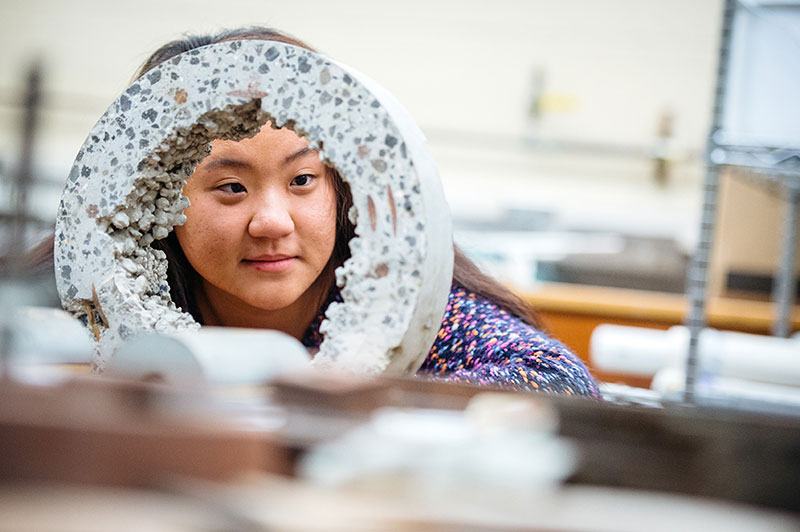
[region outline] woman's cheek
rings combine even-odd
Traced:
[[[193,232],[192,239],[196,242],[197,246],[202,248],[203,252],[213,256],[223,252],[228,252],[227,248],[231,246],[234,240],[235,230],[231,218],[224,215],[216,214],[211,214],[202,218],[192,229]]]
[[[332,250],[336,233],[336,214],[335,205],[332,207],[326,204],[322,204],[319,208],[314,210],[313,221],[310,223],[317,229],[315,232],[323,245],[329,245]]]
[[[212,206],[197,195],[193,194],[188,196],[192,204],[184,211],[187,221],[183,226],[176,227],[177,238],[187,257],[192,256],[200,258],[205,254],[212,253],[222,245],[221,236],[225,230],[218,224],[224,224],[227,219]]]

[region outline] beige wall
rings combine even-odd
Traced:
[[[271,24],[309,41],[323,52],[375,78],[403,101],[427,133],[456,213],[493,212],[510,205],[554,209],[571,219],[586,219],[644,231],[673,232],[691,240],[699,204],[699,158],[708,126],[721,0],[584,0],[406,1],[399,5],[365,0],[285,2],[232,0],[227,2],[200,0],[113,2],[106,0],[75,0],[68,2],[5,0],[0,7],[0,156],[8,160],[15,153],[14,100],[27,60],[38,55],[45,62],[47,104],[39,147],[40,161],[58,175],[66,170],[95,119],[127,84],[133,71],[155,47],[185,31],[201,31],[253,23]],[[653,183],[651,161],[641,158],[541,154],[523,146],[526,136],[634,147],[646,150],[653,144],[660,113],[667,108],[675,115],[674,153],[677,161],[672,184],[664,190]],[[528,119],[533,71],[544,72],[543,115],[536,126]]]

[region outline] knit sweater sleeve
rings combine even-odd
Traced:
[[[443,321],[432,349],[418,373],[434,379],[483,385],[496,385],[514,389],[599,397],[597,386],[587,368],[567,347],[507,312],[490,301],[466,290],[458,285],[453,285]]]

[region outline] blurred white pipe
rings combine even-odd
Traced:
[[[766,383],[734,378],[722,378],[705,379],[698,383],[698,395],[720,399],[732,399],[796,405],[794,406],[800,407],[800,387]],[[681,369],[668,367],[659,371],[654,377],[650,388],[659,393],[663,397],[682,393],[685,385],[685,372]]]
[[[311,357],[303,345],[293,337],[275,330],[242,329],[217,327],[204,327],[199,330],[182,331],[166,335],[154,333],[140,334],[129,339],[119,348],[107,366],[106,373],[136,378],[159,377],[170,383],[188,384],[206,382],[217,384],[255,384],[269,381],[280,375],[309,369]]]
[[[23,306],[11,311],[5,320],[13,332],[9,349],[10,365],[17,366],[71,364],[90,363],[94,347],[88,329],[70,314],[60,309],[45,307]]]
[[[790,386],[800,386],[800,338],[789,339],[709,329],[701,331],[699,342],[699,359],[701,375],[708,375],[718,378],[728,378]],[[683,369],[688,348],[689,332],[685,326],[675,326],[666,331],[652,329],[605,324],[597,327],[591,337],[590,347],[592,364],[598,370],[644,376],[653,376],[660,370],[666,367]]]

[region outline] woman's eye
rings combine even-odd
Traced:
[[[236,194],[242,193],[246,191],[245,187],[239,183],[234,182],[225,184],[218,187],[218,190],[221,190],[225,192]]]
[[[315,176],[308,174],[304,174],[296,177],[292,180],[291,184],[294,186],[298,186],[303,187],[308,185],[311,183]]]

